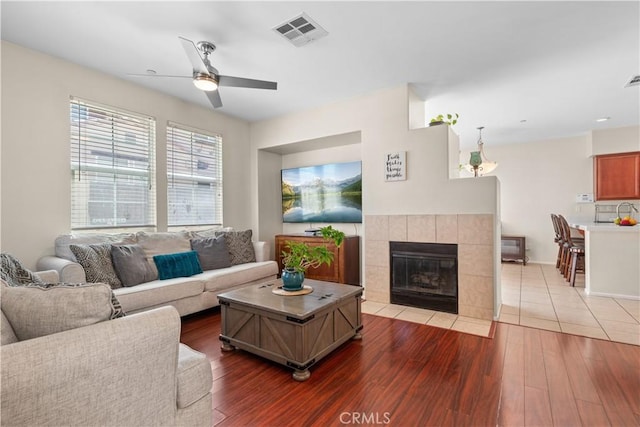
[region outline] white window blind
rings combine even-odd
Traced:
[[[208,134],[201,131],[192,130],[174,123],[169,123],[167,129],[168,211],[168,226],[214,225],[222,224],[222,195],[223,191],[222,178],[222,135]]]
[[[148,117],[71,98],[70,106],[71,190],[71,229],[89,229],[155,226],[155,192],[152,187],[154,173],[155,119]]]

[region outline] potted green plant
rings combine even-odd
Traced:
[[[320,233],[323,238],[323,244],[319,245],[309,245],[303,242],[286,241],[286,250],[282,252],[282,262],[283,266],[282,277],[284,290],[293,291],[299,290],[303,288],[304,274],[309,267],[316,268],[323,264],[330,265],[333,260],[333,253],[327,248],[327,244],[332,243],[337,247],[341,245],[346,235],[341,231],[334,229],[330,225],[320,228]]]
[[[442,124],[454,125],[456,124],[459,117],[459,113],[454,113],[452,114],[446,114],[446,116],[442,114],[440,114],[432,118],[429,125],[432,126]]]

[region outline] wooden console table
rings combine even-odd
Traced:
[[[287,250],[286,245],[286,241],[303,242],[311,245],[309,246],[326,244],[329,251],[332,251],[334,255],[333,261],[330,266],[324,264],[317,268],[309,268],[305,274],[305,278],[354,285],[360,285],[360,265],[359,236],[346,236],[341,246],[337,247],[331,243],[326,243],[321,236],[310,236],[299,234],[292,234],[288,235],[275,235],[275,250],[280,272],[283,268],[281,253]]]

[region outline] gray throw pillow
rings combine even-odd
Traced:
[[[100,243],[98,244],[71,244],[69,247],[73,253],[78,263],[82,266],[85,271],[87,283],[106,283],[110,285],[112,289],[122,288],[122,284],[115,272],[111,257],[111,243]]]
[[[203,270],[211,270],[225,268],[231,266],[231,261],[229,251],[226,242],[225,234],[220,236],[191,240],[191,249],[197,252],[200,264]]]
[[[12,326],[16,336],[20,340],[30,339],[97,323],[124,316],[124,312],[109,286],[104,283],[70,284],[64,283],[56,284],[35,284],[24,286],[11,286],[3,288],[1,304],[2,311]]]
[[[232,266],[256,261],[254,248],[252,241],[252,230],[246,230],[244,231],[225,231],[217,232],[216,236],[224,235],[229,252]]]
[[[152,268],[147,259],[146,254],[140,245],[111,245],[111,256],[115,270],[124,287],[129,287],[155,280],[158,278],[156,270]]]
[[[4,280],[8,285],[15,286],[19,286],[31,283],[43,283],[42,280],[25,267],[13,256],[7,253],[0,253],[0,279]]]

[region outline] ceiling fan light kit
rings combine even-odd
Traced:
[[[200,73],[196,73],[193,78],[193,82],[196,88],[205,91],[215,91],[218,87],[218,82],[215,78],[214,79],[215,75],[211,76],[206,74]]]

